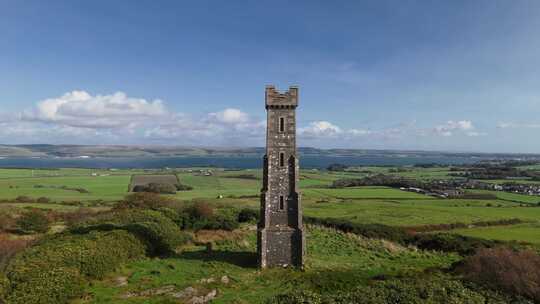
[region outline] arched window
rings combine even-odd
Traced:
[[[280,167],[284,167],[285,165],[285,156],[284,152],[280,152],[279,155],[279,165]]]

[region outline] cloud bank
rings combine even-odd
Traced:
[[[158,144],[181,145],[222,146],[264,146],[266,121],[234,107],[227,108],[212,112],[195,114],[172,111],[161,99],[150,100],[132,97],[123,92],[105,95],[93,95],[83,90],[66,93],[59,97],[51,98],[36,102],[35,106],[20,113],[0,113],[0,140],[4,143],[61,143],[84,144]],[[453,136],[481,136],[486,134],[478,130],[470,120],[450,120],[432,127],[418,127],[416,121],[405,123],[398,123],[393,126],[375,129],[367,126],[358,126],[347,128],[326,120],[316,120],[297,127],[300,144],[322,146],[350,146],[375,140],[391,141],[409,138],[435,137],[446,138]],[[510,125],[501,125],[501,127],[510,127]]]

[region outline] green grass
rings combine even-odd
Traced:
[[[128,291],[136,292],[167,285],[173,285],[180,290],[190,286],[200,290],[218,289],[218,298],[211,303],[263,303],[268,298],[280,292],[299,290],[336,291],[354,286],[376,275],[392,275],[418,272],[431,267],[447,267],[460,258],[455,255],[418,251],[401,247],[391,243],[375,240],[370,240],[321,228],[310,228],[308,232],[307,242],[308,248],[307,262],[305,271],[286,269],[271,269],[260,271],[256,268],[255,233],[250,231],[242,240],[218,242],[215,252],[209,255],[201,247],[191,247],[176,257],[163,259],[148,259],[130,264],[107,280],[92,284],[89,291],[93,298],[83,303],[158,303],[164,298],[156,297],[148,298],[140,297],[120,300],[121,295]],[[129,276],[129,285],[125,287],[114,287],[110,280],[119,275]],[[198,283],[202,278],[217,278],[217,283],[205,284]],[[224,274],[231,278],[231,283],[226,285],[219,280]]]
[[[463,235],[488,239],[509,241],[518,240],[540,245],[540,222],[532,223],[501,227],[483,227],[467,229],[462,229],[454,230],[451,232]]]
[[[505,200],[519,202],[536,204],[540,202],[540,197],[538,196],[527,195],[515,193],[505,192],[501,191],[479,190],[471,190],[470,193],[492,194],[496,195],[498,199]]]
[[[385,199],[416,199],[420,200],[433,198],[432,197],[407,191],[403,191],[386,187],[352,187],[354,188],[332,189],[305,189],[301,192],[308,197],[318,197],[352,199],[374,199],[378,198]]]
[[[540,218],[540,208],[528,207],[520,207],[513,202],[473,200],[442,200],[434,199],[432,200],[368,200],[321,203],[304,203],[304,214],[309,216],[342,218],[361,223],[379,223],[397,226],[410,226],[432,224],[461,222],[466,223],[481,221],[515,218],[526,220],[536,220]],[[488,204],[499,204],[503,207],[486,207]]]
[[[474,191],[481,193],[494,193],[500,200],[456,200],[438,199],[420,194],[384,187],[361,187],[338,189],[327,188],[336,179],[347,177],[361,177],[364,173],[352,172],[330,172],[307,170],[301,170],[301,183],[304,214],[310,216],[343,218],[359,223],[380,223],[389,225],[404,226],[460,222],[469,223],[481,221],[517,218],[524,220],[536,220],[540,218],[540,208],[520,207],[520,203],[537,203],[537,197],[497,191]],[[99,199],[107,201],[116,201],[128,194],[127,190],[131,175],[142,171],[132,170],[104,171],[83,169],[35,170],[34,176],[38,173],[50,176],[32,177],[29,169],[0,169],[0,199],[13,199],[20,195],[24,195],[36,198],[43,196],[51,198],[53,202],[70,201],[86,202]],[[177,174],[181,182],[194,188],[190,191],[180,191],[172,197],[182,200],[203,199],[213,204],[257,208],[259,204],[259,195],[262,184],[262,170],[250,170],[228,171],[213,169],[213,176],[203,176],[184,170]],[[401,174],[419,177],[435,176],[439,177],[447,172],[445,168],[409,168],[407,172]],[[75,207],[53,204],[11,204],[21,208],[30,206],[57,210],[68,211]],[[91,191],[88,194],[54,188],[53,186],[81,187]],[[393,168],[370,167],[361,169],[381,172],[387,172]],[[253,175],[259,179],[233,178],[242,174]],[[46,188],[34,188],[41,184]],[[94,172],[99,176],[91,176]],[[216,198],[223,195],[223,199]]]
[[[0,180],[0,199],[12,199],[22,195],[35,198],[42,197],[47,197],[55,201],[85,201],[101,199],[107,201],[120,199],[126,195],[130,179],[126,174],[125,176],[103,176],[94,177],[90,176],[56,177],[28,178],[16,178]],[[72,188],[84,188],[91,193],[82,193],[72,190],[65,190],[56,188],[55,187],[66,186]],[[36,188],[36,185],[45,186],[42,188]]]

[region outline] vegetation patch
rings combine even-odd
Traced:
[[[146,192],[166,194],[174,194],[178,191],[186,191],[194,189],[190,186],[181,184],[179,179],[177,175],[168,174],[170,175],[133,175],[131,179],[129,190],[131,192]]]
[[[10,291],[8,297],[8,303],[67,303],[68,300],[81,295],[84,289],[84,278],[98,279],[127,261],[143,256],[145,251],[145,245],[131,234],[125,231],[110,231],[108,232],[92,232],[82,235],[75,235],[63,234],[43,239],[36,245],[26,250],[11,261],[6,271],[6,275],[9,282]]]
[[[485,249],[479,250],[476,254],[465,259],[457,270],[466,279],[479,285],[487,287],[493,290],[502,290],[510,294],[525,297],[540,303],[540,256],[532,251],[517,251],[506,248],[497,248],[493,249]]]
[[[411,245],[424,250],[434,250],[446,252],[455,252],[464,255],[470,255],[475,253],[478,249],[487,248],[492,248],[503,245],[512,246],[518,246],[517,242],[507,242],[470,237],[460,235],[444,233],[426,234],[417,234],[400,227],[396,227],[379,224],[360,224],[341,219],[329,218],[319,218],[305,217],[304,220],[307,223],[325,226],[345,232],[359,235],[369,238],[389,240],[406,246]]]

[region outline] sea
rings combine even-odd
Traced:
[[[210,157],[200,157],[84,157],[36,158],[8,157],[0,158],[0,168],[80,168],[113,169],[148,169],[171,168],[200,167],[214,167],[234,169],[262,168],[262,157],[249,156],[243,157],[214,156]],[[305,169],[322,169],[337,163],[349,166],[400,166],[426,164],[454,165],[475,163],[481,161],[483,157],[463,156],[403,156],[399,157],[393,156],[311,156],[300,156],[300,166]]]

